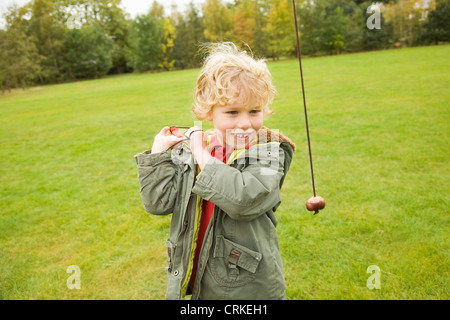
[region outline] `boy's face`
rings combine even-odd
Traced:
[[[245,106],[239,101],[231,105],[225,106],[216,106],[207,114],[207,120],[212,121],[217,135],[223,146],[226,144],[231,147],[239,149],[243,148],[251,142],[256,136],[263,124],[263,112],[261,108],[256,106]]]

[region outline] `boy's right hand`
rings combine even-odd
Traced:
[[[170,129],[170,127],[166,126],[155,136],[154,141],[151,152],[152,154],[157,153],[164,151],[168,149],[176,143],[184,139],[181,137],[177,137],[171,134]]]

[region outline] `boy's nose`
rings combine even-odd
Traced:
[[[251,123],[249,118],[248,115],[244,114],[242,114],[240,118],[239,116],[239,120],[237,124],[238,128],[245,129],[247,129],[251,127]]]

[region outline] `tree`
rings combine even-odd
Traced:
[[[206,1],[203,7],[203,12],[204,18],[203,20],[205,28],[204,33],[206,40],[213,42],[228,40],[232,40],[233,36],[233,31],[232,22],[233,24],[232,14],[231,10],[224,5],[221,0],[206,0]]]
[[[149,15],[138,15],[132,23],[130,44],[132,52],[132,58],[131,65],[136,72],[142,72],[152,70],[156,70],[160,68],[160,64],[162,60],[161,54],[162,50],[164,35],[164,30],[157,19]]]
[[[129,35],[128,34],[129,28],[127,19],[127,15],[119,6],[122,0],[103,0],[100,4],[97,24],[100,26],[103,31],[112,41],[111,51],[112,65],[108,73],[123,73],[128,71],[127,62],[127,53],[129,49],[128,39]]]
[[[187,10],[183,16],[181,13],[177,19],[178,23],[176,26],[176,37],[174,43],[174,47],[172,55],[175,62],[174,66],[181,69],[188,68],[197,67],[200,65],[201,57],[198,53],[199,47],[204,41],[205,43],[203,20],[198,9],[195,4],[191,1],[188,6]]]
[[[263,29],[266,35],[268,46],[268,50],[269,56],[273,58],[273,60],[278,60],[281,55],[291,55],[294,49],[295,39],[295,32],[293,26],[292,16],[290,6],[287,0],[269,0],[269,10],[267,18],[267,24]]]
[[[97,77],[104,75],[110,70],[112,63],[111,49],[113,44],[111,39],[108,38],[100,27],[95,25],[85,25],[80,29],[73,29],[68,31],[63,42],[63,61],[61,64],[61,69],[64,75],[70,79],[77,79]]]
[[[156,0],[152,1],[152,5],[149,11],[149,15],[153,17],[158,20],[162,20],[164,16],[164,6],[159,4]]]
[[[128,37],[128,23],[127,19],[128,15],[120,7],[121,0],[54,0],[53,2],[57,3],[56,8],[56,13],[59,17],[58,20],[62,21],[69,29],[80,28],[84,25],[98,25],[103,31],[112,41],[111,53],[112,59],[112,66],[109,73],[122,73],[127,71],[127,67]]]
[[[428,19],[428,22],[424,24],[425,30],[422,36],[423,40],[427,43],[432,43],[437,44],[441,41],[442,42],[450,42],[450,1],[448,0],[443,0],[436,3],[436,10],[430,12]]]
[[[372,1],[365,0],[367,1],[360,4],[360,18],[364,25],[363,29],[363,47],[359,50],[369,50],[386,49],[392,47],[394,41],[393,30],[393,22],[386,20],[382,7],[380,18],[380,23],[381,29],[377,29],[375,28],[371,30],[366,27],[366,19],[368,19],[369,15],[367,12],[367,8],[372,5]]]
[[[237,6],[233,19],[233,23],[234,39],[239,42],[243,42],[253,49],[254,47],[254,37],[256,22],[255,15],[255,1],[247,0],[242,0]]]
[[[172,55],[174,45],[174,41],[176,37],[175,32],[175,28],[172,23],[170,18],[165,18],[161,21],[163,32],[163,41],[161,47],[161,53],[162,57],[158,67],[167,70],[172,70],[174,65],[174,61]]]
[[[31,18],[28,22],[28,26],[27,35],[33,39],[39,54],[42,58],[41,62],[42,70],[42,79],[47,82],[52,82],[59,81],[62,77],[60,69],[60,65],[62,61],[61,47],[65,32],[67,28],[64,23],[64,22],[58,19],[60,15],[57,14],[57,3],[50,0],[33,0],[31,3],[25,6]]]
[[[40,58],[38,54],[37,49],[32,41],[20,30],[16,28],[11,28],[6,31],[4,30],[0,30],[0,86],[2,91],[20,87],[24,88],[36,81],[41,70],[39,63]]]
[[[299,35],[301,39],[301,51],[306,55],[311,55],[311,56],[324,54],[328,51],[327,41],[322,38],[325,33],[325,24],[327,16],[326,11],[326,4],[324,0],[321,0],[312,2],[308,0],[303,0],[297,6],[299,30],[300,34]]]
[[[424,0],[398,0],[395,2],[390,2],[384,6],[384,16],[387,22],[392,23],[393,37],[393,41],[398,43],[402,46],[410,46],[417,44],[417,40],[420,39],[420,34],[423,22],[422,17],[423,8],[424,4]]]
[[[346,35],[344,41],[347,52],[357,52],[363,50],[363,44],[364,46],[363,38],[364,30],[366,30],[365,20],[359,8],[355,4],[355,7],[352,12],[350,12],[347,20],[346,31],[347,29]]]
[[[329,52],[333,54],[339,54],[346,48],[345,46],[344,39],[346,38],[347,30],[346,31],[347,23],[347,19],[344,15],[342,7],[338,6],[328,15],[326,22],[323,37],[327,43]]]
[[[253,46],[255,53],[260,55],[264,57],[268,56],[267,48],[265,40],[264,28],[267,23],[267,18],[268,6],[266,0],[252,0],[253,5],[254,3],[252,16],[254,17],[255,25],[253,35],[254,42]]]

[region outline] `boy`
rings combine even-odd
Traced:
[[[164,127],[155,138],[152,150],[136,155],[142,201],[147,212],[158,215],[172,214],[170,233],[167,243],[168,266],[167,271],[168,280],[166,299],[181,299],[192,293],[192,299],[286,299],[285,285],[276,229],[277,220],[274,213],[280,202],[280,190],[289,167],[296,146],[286,137],[263,127],[264,116],[271,114],[269,107],[276,93],[271,81],[271,75],[264,61],[254,59],[230,43],[216,44],[206,61],[197,82],[193,111],[198,119],[212,121],[215,133],[209,134],[196,127],[190,128],[182,137],[177,127]]]

